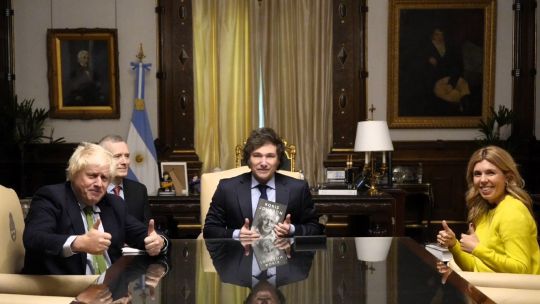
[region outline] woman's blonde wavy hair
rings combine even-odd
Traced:
[[[477,150],[472,155],[468,163],[466,174],[466,179],[468,187],[466,194],[466,201],[468,209],[468,221],[477,224],[481,217],[486,214],[491,207],[489,203],[481,196],[478,189],[474,186],[473,177],[474,166],[482,160],[486,160],[501,170],[506,178],[506,182],[505,193],[509,194],[522,202],[529,210],[532,215],[532,200],[530,196],[524,189],[525,183],[518,170],[515,161],[509,153],[500,147],[494,146],[488,146]]]

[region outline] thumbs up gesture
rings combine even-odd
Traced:
[[[442,246],[449,248],[453,247],[456,243],[457,242],[455,234],[451,228],[450,228],[445,220],[443,220],[442,223],[443,230],[440,230],[437,236],[437,242]]]
[[[159,255],[165,244],[165,241],[163,237],[158,234],[155,230],[155,226],[154,221],[152,218],[149,222],[148,229],[148,234],[146,238],[144,240],[146,252],[151,256],[155,256]]]
[[[260,234],[256,231],[251,230],[250,225],[250,221],[248,218],[244,218],[244,223],[240,230],[239,238],[242,240],[251,240],[255,239],[260,238]]]
[[[291,227],[291,215],[289,214],[287,214],[283,222],[284,223],[278,223],[274,229],[274,231],[277,237],[282,237],[280,238],[288,237]]]
[[[97,219],[92,227],[83,235],[78,235],[75,239],[71,245],[73,252],[84,252],[89,253],[95,255],[100,255],[107,251],[111,243],[111,234],[99,230],[101,223],[101,219]]]
[[[465,251],[469,253],[473,253],[472,252],[480,242],[476,234],[475,229],[473,223],[469,223],[469,225],[468,234],[461,234],[460,245],[461,243],[461,248]]]

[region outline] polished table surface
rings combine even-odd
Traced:
[[[261,252],[264,256],[264,241],[244,245],[236,240],[172,240],[168,260],[143,256],[124,256],[111,267],[100,282],[108,286],[115,300],[124,297],[135,303],[243,303],[249,295],[271,298],[279,294],[289,303],[492,303],[492,301],[456,273],[451,271],[441,274],[440,270],[441,264],[420,245],[409,238],[397,237],[345,238],[320,238],[291,239],[279,244],[279,248],[270,248],[265,257],[269,264],[262,263]],[[270,267],[266,279],[260,279],[258,268]],[[281,253],[277,258],[269,259],[268,254]]]

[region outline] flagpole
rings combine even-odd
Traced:
[[[135,93],[133,113],[129,131],[127,138],[127,142],[130,149],[130,167],[128,177],[138,181],[146,185],[149,194],[153,194],[157,193],[159,186],[158,160],[151,129],[144,101],[145,72],[150,70],[151,64],[146,64],[142,62],[145,57],[141,43],[136,57],[138,62],[131,62],[132,69],[135,70]]]

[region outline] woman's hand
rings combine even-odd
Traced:
[[[474,227],[472,223],[469,224],[469,229],[468,234],[461,234],[460,244],[462,249],[463,250],[469,253],[473,253],[472,252],[480,242],[475,232],[475,231]]]
[[[440,230],[437,236],[437,242],[442,246],[444,246],[448,248],[452,248],[456,244],[457,240],[455,234],[450,228],[447,224],[445,220],[443,220],[442,223],[443,230]]]

